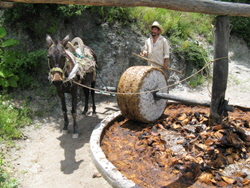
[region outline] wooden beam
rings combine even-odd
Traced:
[[[210,0],[5,0],[11,2],[34,3],[42,3],[65,4],[74,4],[83,5],[106,6],[129,7],[141,6],[154,7],[169,9],[178,11],[189,12],[203,13],[207,14],[220,15],[237,16],[250,17],[250,4],[234,3]]]
[[[219,16],[215,18],[214,37],[214,59],[220,59],[216,61],[215,61],[213,65],[213,74],[212,95],[211,99],[210,116],[210,125],[217,124],[221,123],[222,119],[223,111],[226,112],[226,110],[224,110],[225,98],[225,94],[227,86],[228,70],[228,58],[223,58],[224,57],[228,57],[229,35],[230,37],[230,18],[227,16]]]
[[[0,8],[12,8],[14,4],[14,2],[12,2],[0,1]]]

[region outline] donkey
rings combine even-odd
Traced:
[[[69,34],[61,41],[57,40],[53,40],[48,34],[46,40],[48,47],[48,63],[50,70],[50,77],[51,81],[56,88],[57,93],[61,101],[61,105],[64,118],[64,122],[63,133],[66,134],[68,133],[68,126],[69,122],[67,114],[67,109],[65,99],[65,93],[70,93],[72,97],[72,108],[71,112],[73,119],[73,133],[72,138],[78,138],[78,125],[76,121],[77,109],[77,98],[78,84],[72,82],[72,80],[81,84],[86,85],[90,85],[93,89],[96,83],[95,78],[96,80],[96,74],[95,69],[92,73],[87,73],[84,75],[79,75],[79,72],[76,72],[75,76],[68,82],[66,81],[70,75],[70,74],[76,65],[75,57],[72,53],[65,49],[67,44],[69,41]],[[85,103],[84,110],[82,114],[84,115],[87,113],[88,109],[89,94],[90,92],[88,88],[83,87],[85,98]],[[93,110],[92,115],[94,116],[96,114],[96,110],[94,94],[95,94],[94,90],[91,90],[92,102]],[[96,64],[97,60],[95,53],[91,48],[91,53]]]

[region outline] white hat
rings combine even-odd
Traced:
[[[159,28],[162,34],[164,31],[164,30],[162,26],[156,21],[154,21],[152,25],[150,27],[151,30],[153,26],[154,28],[154,26]]]

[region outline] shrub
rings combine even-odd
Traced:
[[[0,81],[0,85],[5,92],[9,87],[18,87],[24,88],[30,86],[33,81],[33,76],[39,71],[40,71],[39,65],[41,61],[44,61],[46,52],[45,50],[39,50],[32,52],[27,53],[19,51],[17,51],[11,48],[12,47],[19,44],[18,40],[10,39],[3,40],[3,38],[6,34],[6,30],[2,27],[0,27]]]
[[[171,37],[170,40],[173,45],[173,54],[174,52],[177,56],[177,57],[181,59],[187,66],[186,76],[189,76],[193,70],[194,69],[200,69],[205,65],[208,60],[208,54],[206,50],[200,45],[199,45],[198,41],[193,40],[189,40],[183,41],[176,37]]]
[[[4,140],[15,139],[20,138],[22,135],[20,128],[31,123],[31,118],[30,120],[29,112],[28,108],[25,107],[25,103],[22,108],[14,108],[12,104],[9,101],[9,100],[8,96],[4,95],[0,95],[0,109],[1,113],[0,114],[0,140]]]
[[[199,85],[203,84],[205,80],[205,77],[200,74],[198,74],[193,77],[191,77],[188,83],[189,86],[193,88],[194,88]]]
[[[3,188],[16,188],[18,187],[17,183],[18,184],[16,179],[11,178],[8,172],[7,171],[6,169],[5,171],[5,164],[3,158],[3,157],[0,152],[0,187]]]
[[[230,17],[231,22],[232,26],[231,34],[242,38],[247,42],[248,46],[250,46],[250,35],[249,37],[250,29],[250,18],[248,17],[239,17],[235,16],[237,17]],[[241,3],[250,4],[249,0],[220,0],[223,1],[238,3]]]
[[[18,76],[13,73],[15,72],[7,67],[6,68],[5,61],[11,60],[13,56],[12,57],[13,53],[10,52],[12,51],[4,50],[2,49],[4,48],[11,47],[19,44],[20,43],[16,40],[12,39],[8,39],[4,40],[3,38],[5,37],[7,33],[5,29],[6,28],[0,27],[0,87],[1,87],[5,90],[9,87],[17,87],[17,84]]]
[[[99,6],[72,5],[47,4],[32,4],[16,3],[14,7],[5,11],[4,14],[4,23],[9,26],[20,28],[25,30],[31,35],[35,38],[39,38],[48,34],[52,34],[56,33],[58,27],[58,23],[61,21],[65,22],[70,21],[71,17],[82,15],[83,11],[88,10],[95,14],[95,16],[101,18],[103,22],[109,22],[111,23],[115,21],[121,21],[125,22],[130,19],[131,8]],[[49,22],[44,21],[44,19],[49,20]]]

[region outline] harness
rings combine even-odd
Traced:
[[[62,73],[62,76],[64,80],[65,78],[64,70],[66,69],[62,69],[59,67],[55,67],[51,69],[49,73],[51,75],[53,75],[54,72],[58,72]],[[65,66],[66,66],[66,65],[65,64]]]
[[[84,45],[83,47],[72,50],[63,48],[65,49],[67,56],[65,64],[63,68],[58,67],[50,68],[50,65],[49,68],[50,69],[49,76],[49,80],[52,80],[54,72],[58,72],[62,74],[62,77],[63,81],[71,80],[71,79],[75,77],[76,74],[80,76],[80,79],[83,79],[87,72],[88,73],[93,73],[93,78],[95,81],[96,75],[96,62],[94,59],[94,58],[91,53],[91,49],[87,48],[86,49]],[[66,67],[71,64],[69,63],[72,61],[74,65],[74,67],[69,74],[67,78],[66,77],[65,75],[66,71]],[[55,46],[58,46],[54,44],[49,48],[49,49]],[[72,45],[69,41],[68,44],[70,44]],[[49,66],[49,62],[48,60],[48,64]],[[71,47],[74,48],[74,47],[75,46]]]
[[[48,67],[50,68],[49,75],[49,79],[52,80],[53,74],[55,72],[60,72],[62,75],[62,79],[65,80],[65,72],[67,65],[70,65],[68,58],[66,58],[66,61],[64,66],[62,70],[60,67],[55,67],[51,69],[49,63],[49,59],[48,62]],[[55,46],[57,45],[53,44],[49,49],[50,49]]]

